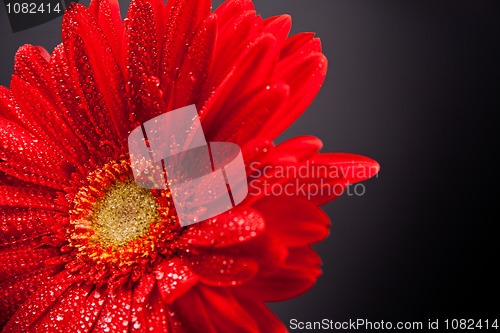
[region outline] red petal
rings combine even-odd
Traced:
[[[120,332],[127,333],[130,322],[130,311],[132,302],[131,289],[125,287],[121,287],[112,295],[108,294],[106,303],[104,306],[94,327],[93,332]]]
[[[125,35],[124,44],[125,60],[126,76],[131,82],[131,89],[137,92],[140,86],[142,77],[146,78],[158,75],[158,69],[161,39],[158,33],[162,25],[162,9],[155,5],[155,1],[141,0],[133,0],[130,5],[125,23]]]
[[[277,40],[280,45],[285,42],[290,32],[292,24],[292,18],[288,15],[281,15],[273,17],[264,20],[264,32],[273,34]]]
[[[280,110],[273,115],[259,133],[261,135],[273,139],[279,135],[299,117],[311,103],[323,84],[327,69],[327,61],[324,55],[320,53],[314,53],[304,58],[280,61],[277,66],[273,79],[278,82],[286,82],[290,87],[290,97]]]
[[[64,315],[64,319],[68,318],[70,320],[65,320],[61,325],[63,326],[56,325],[62,328],[60,332],[71,332],[75,327],[79,327],[81,333],[90,332],[94,326],[105,303],[104,297],[99,289],[96,289],[85,297],[78,296],[77,300],[73,297],[74,302],[72,306],[70,305],[66,308],[68,313]],[[83,286],[78,289],[83,289],[84,292],[87,287]],[[76,323],[75,318],[78,318],[79,323]]]
[[[0,148],[0,156],[4,161],[22,165],[37,171],[37,173],[51,178],[55,174],[68,176],[64,167],[64,163],[60,154],[58,154],[48,146],[41,140],[14,123],[0,117],[0,140],[3,144]]]
[[[179,244],[184,247],[197,246],[219,248],[233,245],[245,242],[256,237],[264,231],[265,224],[261,215],[252,209],[238,207],[226,213],[222,214],[215,218],[196,224],[189,226],[182,234],[178,240]]]
[[[199,254],[185,253],[181,258],[188,263],[191,269],[200,279],[205,284],[216,286],[232,286],[242,284],[248,281],[254,277],[258,270],[258,264],[254,259],[242,257],[236,250],[230,251],[223,251],[217,252],[206,250]]]
[[[132,294],[131,321],[130,327],[132,332],[137,333],[146,333],[148,329],[145,324],[146,320],[145,315],[144,306],[146,302],[150,303],[150,294],[156,284],[156,278],[151,274],[143,274],[140,279],[134,287]]]
[[[375,176],[376,176],[380,169],[379,163],[367,157],[348,153],[326,153],[317,155],[312,161],[318,165],[324,165],[333,167],[343,180],[348,183],[354,183],[366,180]]]
[[[166,3],[166,16],[167,26],[165,42],[162,49],[162,55],[160,67],[160,73],[162,73],[162,90],[169,95],[173,83],[178,76],[185,55],[199,25],[203,21],[210,15],[211,0],[173,0]]]
[[[365,180],[374,176],[379,172],[379,164],[370,158],[351,154],[337,153],[320,154],[316,152],[321,147],[321,142],[311,137],[300,137],[273,148],[268,149],[269,153],[258,156],[256,161],[249,165],[249,199],[246,203],[255,202],[263,197],[276,196],[297,197],[309,200],[318,205],[323,204],[336,198],[342,194],[346,185]]]
[[[164,101],[165,92],[161,88],[159,79],[160,75],[159,68],[161,47],[163,42],[165,23],[163,19],[164,14],[163,2],[158,0],[134,0],[130,5],[125,23],[125,35],[123,47],[125,75],[127,79],[127,102],[132,116],[132,120],[142,123],[166,111],[166,105]]]
[[[274,148],[274,145],[272,141],[264,138],[256,137],[246,143],[242,147],[242,154],[246,163],[247,167],[247,175],[254,171],[248,170],[254,162],[258,162],[261,158],[267,154],[267,152]]]
[[[20,123],[16,115],[17,113],[16,108],[16,104],[11,92],[7,87],[0,86],[0,117],[4,118],[11,121]]]
[[[62,180],[51,179],[45,176],[35,174],[34,171],[29,171],[29,169],[36,170],[36,168],[31,167],[27,167],[23,165],[19,165],[14,163],[0,163],[0,170],[18,179],[35,185],[39,185],[44,187],[48,187],[52,189],[63,190],[67,184],[65,184],[66,179]]]
[[[252,317],[252,313],[248,313],[246,308],[242,306],[238,300],[229,292],[227,288],[216,288],[200,285],[192,289],[186,296],[179,299],[174,305],[173,309],[183,326],[187,332],[215,332],[219,333],[250,332],[260,332],[257,322],[261,318]]]
[[[213,306],[205,304],[201,297],[200,292],[198,287],[195,287],[174,303],[173,310],[175,313],[186,332],[195,333],[220,333],[212,325],[213,321],[208,312],[208,307]]]
[[[144,274],[140,279],[135,286],[133,292],[133,301],[137,303],[144,303],[151,292],[151,291],[155,285],[156,281],[155,277],[153,275],[149,274]]]
[[[229,69],[233,67],[241,55],[242,50],[250,43],[258,38],[262,35],[263,23],[261,17],[256,16],[255,10],[247,10],[234,15],[230,20],[226,21],[218,16],[219,23],[217,41],[213,65],[211,69],[211,81],[209,87],[217,87],[224,78]],[[207,96],[202,96],[204,101]]]
[[[0,251],[0,262],[2,263],[0,266],[0,282],[19,276],[26,274],[28,272],[34,271],[45,266],[44,261],[49,258],[59,255],[61,250],[55,248],[47,247],[45,248],[32,249],[17,251]]]
[[[284,333],[288,332],[286,326],[281,322],[277,316],[272,313],[261,301],[257,301],[251,298],[238,298],[239,302],[242,306],[249,314],[253,318],[255,318],[255,321],[259,328],[258,332],[265,333]]]
[[[56,93],[60,101],[60,106],[67,121],[74,132],[82,141],[90,152],[97,153],[100,143],[100,137],[96,132],[88,115],[84,108],[86,108],[85,103],[80,101],[80,96],[81,92],[74,79],[74,73],[73,68],[69,65],[63,45],[61,44],[55,48],[51,57],[51,70],[54,76],[55,87]]]
[[[172,304],[177,299],[187,292],[191,287],[195,285],[198,281],[197,277],[192,272],[179,258],[174,258],[163,262],[156,267],[154,272],[157,280],[158,290],[159,290],[162,301],[167,304]]]
[[[203,121],[204,128],[210,128],[221,111],[230,112],[232,105],[242,97],[249,93],[254,89],[267,82],[271,76],[277,60],[277,55],[278,49],[275,38],[271,35],[267,34],[256,40],[249,45],[241,55],[236,65],[232,67],[224,80],[215,90],[211,98],[204,104],[200,117]],[[211,82],[207,82],[208,87],[203,89],[210,89],[209,93],[212,91],[210,87]],[[202,91],[202,95],[207,94]]]
[[[293,247],[289,248],[289,255],[286,262],[285,267],[289,269],[301,270],[306,274],[317,277],[314,272],[318,270],[322,263],[321,259],[317,253],[313,249],[308,246],[300,246],[298,247]]]
[[[8,186],[0,186],[0,206],[15,207],[23,207],[65,211],[65,209],[59,205],[55,203],[57,196],[56,192],[35,188],[20,188]]]
[[[253,298],[257,298],[265,302],[272,302],[281,301],[295,297],[303,293],[312,287],[321,273],[319,266],[320,262],[314,251],[306,247],[291,250],[286,265],[273,275],[269,276],[261,276],[238,288],[243,294]]]
[[[226,332],[230,333],[237,332],[260,332],[256,322],[259,318],[252,317],[240,303],[227,289],[219,288],[207,287],[200,285],[199,289],[202,299],[206,305],[208,314],[212,321],[217,332],[221,333]]]
[[[248,95],[228,112],[219,114],[214,126],[206,136],[214,141],[230,141],[238,144],[242,144],[250,140],[254,135],[282,105],[285,103],[289,96],[289,87],[285,84],[273,84],[275,85],[263,87],[254,93]]]
[[[153,332],[169,332],[169,320],[168,315],[169,317],[169,311],[167,307],[157,298],[156,298],[146,305],[146,311],[145,315],[146,321],[145,326],[149,329],[153,328]]]
[[[328,229],[330,224],[328,215],[314,204],[306,200],[292,197],[268,197],[256,203],[254,207],[260,211],[265,217],[267,230],[278,239],[286,246],[302,246],[312,244],[324,239],[328,234]]]
[[[123,30],[118,0],[93,0],[90,8],[90,12],[95,3],[95,15],[93,14],[97,21],[99,26],[102,30],[112,49],[114,57],[118,60],[121,58],[121,54]]]
[[[77,165],[82,162],[81,157],[85,157],[86,152],[84,148],[65,121],[59,108],[51,102],[36,89],[21,79],[14,75],[11,81],[11,86],[14,97],[22,113],[20,119],[25,127],[27,126],[33,132],[46,139],[47,143],[68,160]]]
[[[245,253],[255,259],[258,263],[259,270],[258,275],[269,275],[273,274],[283,266],[288,255],[288,250],[280,240],[279,235],[277,237],[268,233],[266,233],[261,236],[241,246]]]
[[[15,312],[28,298],[42,284],[46,281],[60,269],[60,267],[48,266],[37,271],[31,272],[27,275],[20,275],[13,279],[0,283],[0,327],[3,327],[6,322],[12,317]],[[6,330],[1,332],[6,332]]]
[[[44,236],[36,238],[30,239],[29,239],[16,243],[10,244],[0,247],[0,253],[9,253],[16,252],[29,251],[47,244],[44,241]]]
[[[269,160],[274,160],[279,159],[280,156],[292,155],[298,162],[305,161],[317,155],[319,151],[324,146],[321,140],[313,136],[299,136],[288,140],[280,144],[273,149],[268,155],[270,157]],[[261,163],[266,164],[267,160],[264,159]]]
[[[0,185],[5,185],[19,187],[30,187],[30,184],[27,183],[23,181],[13,177],[1,171],[0,172]],[[5,162],[1,161],[0,164],[5,164]]]
[[[307,198],[317,205],[321,205],[334,199],[341,194],[345,185],[360,182],[375,176],[378,172],[380,168],[379,164],[375,161],[367,157],[352,154],[340,153],[330,153],[326,154],[320,154],[313,158],[310,165],[315,166],[319,170],[321,166],[328,171],[326,174],[314,175],[311,173],[312,177],[303,180],[303,184],[312,184],[315,192],[307,193]],[[318,187],[321,190],[317,191]]]
[[[309,55],[313,53],[317,53],[322,51],[321,43],[319,39],[314,37],[314,33],[304,32],[295,35],[286,40],[281,52],[281,59],[288,57],[304,57]]]
[[[84,285],[82,286],[74,286],[69,288],[66,293],[60,296],[57,301],[46,314],[29,329],[32,332],[62,333],[69,332],[77,327],[80,332],[83,330],[88,331],[91,327],[93,323],[90,323],[84,320],[84,316],[90,319],[87,313],[82,313],[81,310],[87,299],[92,288],[90,285]]]
[[[292,269],[283,268],[272,276],[260,277],[241,287],[241,292],[248,297],[255,299],[259,299],[265,302],[280,302],[297,296],[309,290],[314,284],[321,271],[317,268],[310,272],[308,275],[300,271]]]
[[[122,74],[108,42],[92,16],[84,6],[72,3],[66,12],[63,19],[63,42],[70,66],[75,69],[74,75],[81,88],[80,97],[81,101],[86,101],[88,114],[98,132],[107,140],[115,138],[118,132],[124,139],[128,126],[123,104],[124,84]]]
[[[29,239],[31,239],[45,235],[51,232],[51,227],[63,225],[68,219],[65,215],[57,212],[32,209],[14,208],[2,208],[0,211],[0,227],[1,231],[0,238],[0,245],[6,245],[20,242]]]
[[[53,89],[53,83],[49,64],[50,56],[44,48],[30,45],[25,45],[20,47],[16,53],[14,65],[14,74],[30,84],[30,85],[34,87],[53,102],[55,102],[55,95]]]
[[[229,0],[222,3],[215,11],[217,15],[221,20],[223,22],[229,21],[230,19],[236,15],[238,15],[242,12],[250,10],[254,10],[254,6],[252,0]]]
[[[35,323],[58,299],[74,281],[67,280],[68,274],[63,272],[48,280],[41,280],[39,286],[26,302],[23,303],[16,313],[12,316],[2,332],[5,333],[23,333],[28,332],[29,327]]]
[[[215,15],[210,15],[201,25],[193,39],[182,65],[178,79],[175,83],[174,96],[175,101],[173,105],[173,109],[197,103],[198,102],[201,88],[208,74],[210,65],[212,61],[214,50],[217,31],[217,21]]]
[[[141,123],[166,112],[167,108],[164,99],[164,93],[161,89],[158,78],[153,76],[149,78],[143,77],[140,89],[135,99],[132,99],[133,103],[131,109],[136,111],[133,116],[137,126]]]

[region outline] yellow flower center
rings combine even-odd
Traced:
[[[181,231],[181,227],[178,222],[168,190],[150,190],[141,187],[134,182],[128,161],[123,160],[116,162],[110,162],[92,173],[84,180],[78,192],[73,199],[73,206],[70,212],[70,225],[67,231],[70,246],[78,250],[78,257],[84,260],[88,259],[101,264],[118,267],[129,266],[139,262],[154,261],[158,255],[169,256],[172,252],[171,244]]]
[[[150,224],[158,219],[158,205],[150,191],[140,187],[130,180],[126,182],[119,182],[113,185],[102,199],[95,203],[94,213],[92,217],[92,228],[95,233],[95,239],[101,243],[115,247],[124,245],[131,241],[140,239],[147,234]]]

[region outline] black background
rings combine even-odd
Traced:
[[[382,168],[379,177],[366,183],[366,194],[361,197],[344,197],[324,207],[333,221],[330,238],[315,246],[324,261],[324,273],[314,288],[300,297],[270,306],[286,324],[292,317],[302,321],[328,318],[340,321],[359,318],[374,320],[423,320],[441,318],[500,318],[499,188],[498,135],[500,103],[500,1],[300,0],[255,0],[257,10],[265,17],[285,13],[291,14],[294,20],[293,32],[315,31],[322,41],[331,66],[325,84],[317,99],[300,120],[285,133],[280,140],[302,134],[314,134],[325,142],[325,151],[344,151],[367,155],[379,161]],[[60,18],[31,30],[12,35],[0,8],[1,84],[8,85],[15,50],[24,43],[40,44],[51,50],[60,39]]]

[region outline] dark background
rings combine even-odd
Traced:
[[[302,321],[328,318],[340,321],[359,318],[374,320],[423,320],[439,318],[500,318],[500,272],[498,169],[498,126],[500,73],[500,1],[298,0],[255,0],[257,10],[265,17],[285,13],[291,14],[294,20],[293,32],[315,31],[322,41],[331,66],[325,84],[317,99],[300,120],[284,134],[281,140],[301,134],[314,134],[325,142],[324,151],[343,151],[367,155],[380,162],[382,169],[379,177],[366,183],[366,194],[361,197],[344,197],[324,207],[332,219],[331,236],[315,247],[324,261],[324,273],[314,288],[300,297],[270,306],[286,324],[292,317]],[[15,50],[24,43],[39,44],[51,50],[60,41],[60,18],[28,31],[12,34],[2,5],[0,11],[0,84],[7,85],[12,72]]]

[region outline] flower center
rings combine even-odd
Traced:
[[[169,190],[151,190],[140,187],[134,182],[128,160],[124,160],[116,162],[110,162],[92,173],[85,179],[80,181],[82,185],[73,199],[73,207],[70,212],[70,226],[67,231],[70,247],[77,249],[77,256],[83,260],[90,260],[108,266],[120,267],[133,265],[139,262],[153,262],[159,255],[168,256],[172,254],[172,243],[178,236],[182,229],[177,219]]]
[[[150,224],[158,219],[158,205],[150,191],[140,187],[130,180],[126,182],[118,182],[107,192],[104,198],[95,203],[94,214],[92,217],[92,226],[97,240],[104,244],[108,244],[115,247],[125,245],[130,241],[140,239],[148,232]]]

